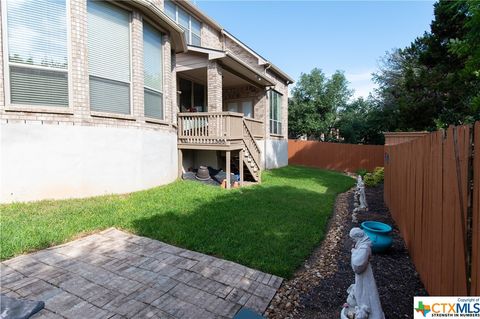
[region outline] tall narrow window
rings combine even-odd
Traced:
[[[190,44],[198,46],[202,45],[201,44],[201,22],[196,19],[192,17],[191,18],[191,35]]]
[[[55,1],[43,0],[28,0],[18,1],[10,0],[6,2],[8,61],[8,66],[10,89],[10,103],[32,106],[34,105],[68,107],[68,73],[67,24],[66,1],[59,0]]]
[[[167,15],[178,24],[179,24],[182,29],[183,30],[188,44],[199,46],[201,45],[201,29],[202,25],[200,21],[195,18],[183,9],[170,0],[164,0],[164,10]]]
[[[92,110],[97,111],[113,113],[130,114],[130,13],[127,11],[104,1],[98,1],[88,0],[88,54],[90,86],[90,106]]]
[[[163,75],[162,68],[162,36],[158,31],[145,22],[143,26],[144,56],[144,99],[145,115],[148,117],[163,119],[164,115],[163,106],[163,83],[162,79]]]
[[[176,5],[170,0],[165,0],[164,3],[164,10],[167,15],[173,20],[176,21]]]
[[[271,90],[269,95],[270,103],[270,133],[272,134],[276,134],[281,135],[282,133],[281,110],[281,98],[282,98],[281,94],[275,91]]]

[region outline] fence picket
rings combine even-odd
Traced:
[[[288,145],[289,164],[315,167],[339,171],[345,171],[354,172],[360,169],[366,169],[371,171],[376,167],[380,167],[384,166],[384,149],[383,145],[362,145],[334,143],[311,141],[289,140]]]
[[[445,139],[441,131],[428,134],[411,141],[400,144],[385,146],[385,152],[388,158],[385,163],[385,177],[384,190],[385,202],[389,208],[405,240],[413,261],[428,292],[433,295],[468,295],[467,274],[468,264],[466,254],[470,254],[466,240],[467,223],[469,154],[471,147],[469,126],[461,126],[447,128]],[[474,182],[472,216],[473,222],[471,277],[471,295],[478,295],[480,291],[480,234],[480,190],[480,124],[478,121],[475,125],[475,157],[473,161],[473,178]]]

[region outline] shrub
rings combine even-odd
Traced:
[[[384,168],[382,167],[376,167],[373,172],[374,179],[376,184],[377,185],[381,183],[383,183],[384,179]]]
[[[372,173],[366,173],[364,177],[364,182],[365,186],[369,187],[373,187],[377,185],[376,184],[374,176]]]
[[[364,182],[367,187],[374,187],[378,185],[383,182],[384,178],[384,168],[382,167],[378,167],[371,173],[366,173],[363,178]]]
[[[362,168],[363,169],[358,169],[356,172],[356,174],[361,176],[363,178],[368,172],[367,170]]]

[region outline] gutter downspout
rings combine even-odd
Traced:
[[[264,170],[268,169],[267,168],[266,166],[267,162],[267,139],[269,132],[269,130],[267,130],[267,120],[269,124],[270,123],[269,114],[269,104],[268,93],[266,96],[267,101],[265,109],[266,114],[265,119],[265,131],[264,150],[264,164]],[[266,77],[267,75],[267,70],[271,67],[271,63],[267,63],[267,65],[264,71]],[[270,88],[272,87],[271,85]]]
[[[222,50],[225,51],[226,51],[226,36],[223,28],[222,30],[221,28],[220,33],[223,39],[222,44]]]

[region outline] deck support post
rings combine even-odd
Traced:
[[[182,149],[178,149],[178,178],[180,179],[182,178],[183,170],[183,154]]]
[[[244,176],[244,167],[243,163],[244,157],[244,152],[242,148],[239,152],[239,168],[240,182],[239,180],[240,186],[243,186]]]
[[[229,189],[231,188],[231,175],[230,177],[231,171],[231,151],[227,150],[229,151],[226,151],[226,184],[227,182],[226,188]]]

